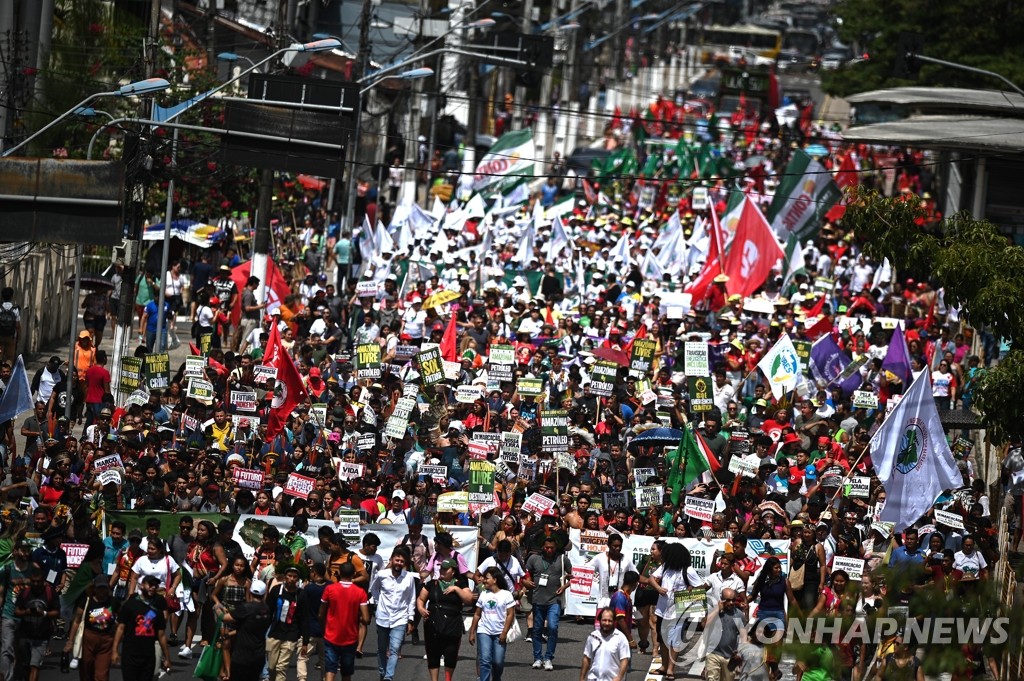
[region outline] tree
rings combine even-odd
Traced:
[[[1015,245],[990,222],[975,219],[965,212],[956,213],[929,231],[917,224],[926,214],[919,202],[900,198],[885,198],[874,191],[857,188],[842,221],[864,243],[864,252],[876,259],[889,258],[894,267],[919,280],[930,280],[943,289],[946,303],[960,308],[962,318],[976,328],[983,328],[1010,343],[1010,352],[985,372],[976,388],[974,401],[993,440],[1001,443],[1013,435],[1024,436],[1024,421],[1020,417],[1019,395],[1024,394],[1024,249]]]
[[[922,67],[919,80],[914,82],[893,77],[899,34],[904,31],[921,33],[924,39],[925,55],[997,72],[1018,84],[1024,83],[1024,53],[1019,48],[1019,37],[1024,29],[1024,5],[1007,0],[984,2],[980,0],[959,0],[955,2],[919,2],[915,0],[842,0],[835,6],[835,13],[841,22],[838,33],[840,40],[870,55],[869,60],[823,75],[822,86],[830,94],[841,96],[887,87],[914,85],[932,85],[997,88],[1003,87],[999,81],[979,82],[978,75],[927,64]]]

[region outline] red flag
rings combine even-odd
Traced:
[[[218,375],[225,376],[230,373],[227,367],[215,360],[211,357],[207,357],[207,364],[216,371]],[[190,342],[189,345],[193,355],[198,356],[203,354],[194,343]]]
[[[440,349],[444,360],[453,362],[458,360],[457,353],[457,345],[456,338],[457,334],[456,327],[456,313],[453,311],[440,343]]]
[[[277,323],[272,324],[262,365],[273,367],[277,370],[276,388],[269,413],[265,440],[269,441],[283,430],[290,414],[296,406],[307,399],[301,376],[293,361],[283,347]]]
[[[785,255],[778,243],[770,226],[762,213],[749,197],[745,195],[744,204],[730,250],[725,262],[725,274],[730,277],[726,285],[728,293],[747,297],[763,285],[777,261]]]
[[[838,170],[835,175],[835,181],[840,190],[845,190],[847,187],[856,186],[859,180],[858,175],[858,169],[852,157],[852,152],[848,152],[842,159]],[[826,219],[831,222],[841,219],[845,213],[846,207],[846,201],[844,197],[826,213]]]
[[[721,469],[721,465],[715,456],[713,452],[709,447],[700,432],[694,431],[696,441],[701,453],[707,461],[713,474],[717,472]]]
[[[630,355],[634,341],[638,339],[642,339],[647,337],[647,328],[645,324],[641,324],[638,330],[631,340],[623,346],[623,352],[628,356]]]
[[[709,211],[711,215],[709,250],[706,261],[697,276],[685,290],[686,293],[691,293],[694,304],[705,299],[715,277],[723,273],[723,264],[721,237],[722,231],[715,206],[711,206]]]
[[[291,294],[291,290],[283,276],[272,259],[268,258],[266,276],[266,293],[268,305],[267,311],[269,313],[277,309],[287,296]],[[241,315],[241,294],[251,274],[251,261],[246,261],[232,269],[231,276],[239,291],[234,308],[231,312],[231,324],[238,325]]]
[[[823,293],[820,299],[814,306],[808,309],[805,315],[807,318],[812,319],[821,315],[825,303],[828,296]]]
[[[588,206],[593,206],[597,204],[599,199],[597,192],[586,179],[582,179],[582,184],[586,202],[587,202]]]
[[[820,320],[810,327],[806,329],[804,333],[809,340],[814,340],[827,333],[831,333],[833,327],[833,323],[829,316],[823,316]]]
[[[551,307],[545,307],[545,324],[551,325],[553,329],[556,326],[555,321],[552,315]]]

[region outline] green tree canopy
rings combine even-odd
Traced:
[[[995,88],[1002,87],[998,80],[985,82],[976,75],[932,65],[923,65],[919,80],[915,82],[893,77],[899,34],[904,31],[921,33],[924,38],[924,55],[997,72],[1019,85],[1024,84],[1024,52],[1020,48],[1020,36],[1024,30],[1024,4],[1003,0],[984,2],[980,0],[959,0],[955,2],[922,2],[918,0],[842,0],[835,6],[835,13],[841,20],[839,39],[870,54],[870,59],[847,68],[825,74],[822,79],[823,88],[829,93],[840,96],[887,87],[914,85],[932,85]]]
[[[898,198],[885,198],[875,191],[856,190],[842,222],[863,241],[865,253],[876,259],[888,257],[896,268],[916,278],[931,280],[944,289],[945,303],[960,307],[963,319],[976,328],[984,328],[1009,342],[1011,350],[998,364],[986,371],[975,392],[975,402],[993,439],[998,442],[1013,435],[1024,436],[1024,421],[1020,417],[1019,397],[1024,392],[1024,248],[1015,245],[991,223],[974,219],[966,212],[958,213],[941,222],[936,230],[925,230],[915,222],[925,214],[919,204]]]

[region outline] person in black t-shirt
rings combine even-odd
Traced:
[[[265,582],[254,579],[250,586],[247,602],[237,607],[231,612],[224,614],[224,621],[234,625],[234,642],[232,648],[238,651],[245,651],[245,655],[232,655],[229,676],[233,679],[251,680],[259,678],[266,662],[266,654],[267,632],[271,622],[271,614],[268,606],[263,600],[268,589]]]
[[[81,679],[107,679],[109,675],[114,634],[117,626],[117,615],[120,603],[112,598],[110,585],[107,576],[99,575],[93,579],[91,593],[83,592],[75,603],[75,612],[69,636],[64,648],[64,654],[70,654],[79,626],[84,628],[82,639]]]
[[[163,599],[156,594],[156,589],[162,584],[157,577],[150,575],[141,578],[136,595],[123,604],[118,615],[118,624],[114,637],[111,662],[115,667],[120,659],[123,679],[152,680],[156,659],[154,643],[158,641],[162,652],[162,669],[170,671],[170,657],[165,630],[166,622],[164,614]]]
[[[35,567],[30,569],[29,576],[30,581],[29,588],[22,590],[15,601],[14,616],[20,618],[17,633],[19,663],[23,664],[27,661],[29,666],[28,681],[36,681],[46,653],[47,643],[54,630],[54,623],[59,614],[60,607],[56,591],[45,580],[42,571]],[[18,678],[27,678],[18,674]]]

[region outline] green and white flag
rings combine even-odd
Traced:
[[[475,172],[473,189],[479,193],[490,187],[509,181],[509,186],[521,180],[521,175],[533,175],[535,152],[532,129],[523,129],[504,134],[480,161]]]
[[[801,371],[801,362],[791,339],[788,334],[784,334],[758,363],[758,367],[764,374],[768,380],[773,396],[777,400],[787,393],[796,388]]]
[[[795,275],[802,272],[806,274],[806,265],[799,239],[795,236],[790,236],[785,248],[785,272],[782,290],[785,291],[789,286]]]
[[[796,150],[786,169],[767,214],[773,230],[780,242],[786,243],[793,234],[800,240],[813,235],[818,231],[824,216],[843,196],[828,170],[801,150]]]

